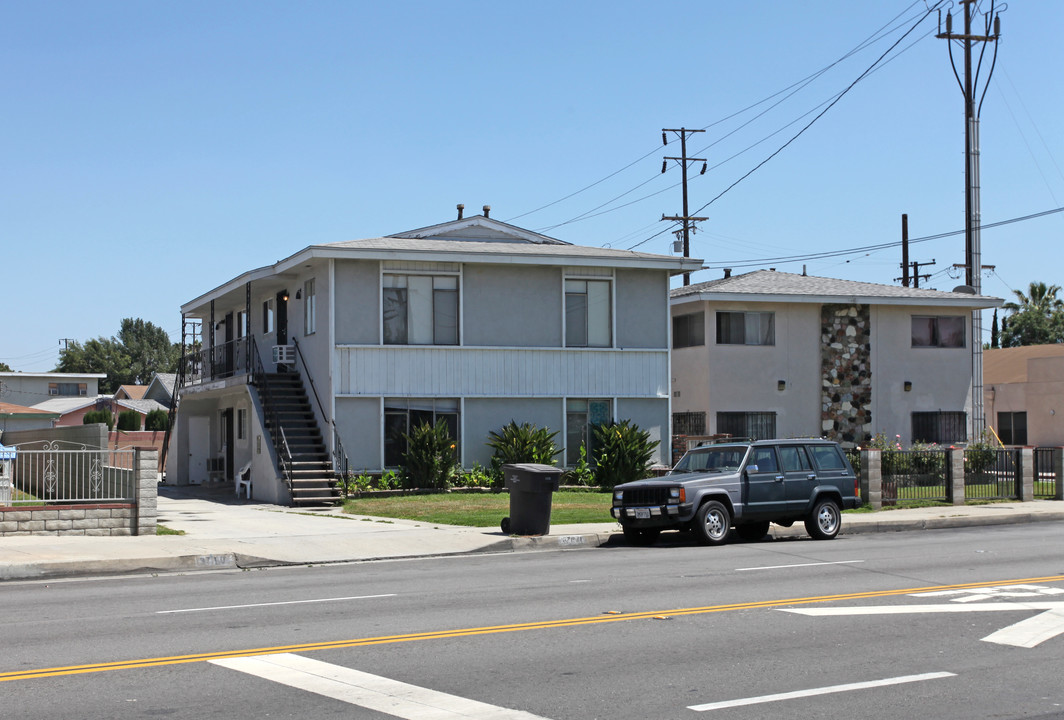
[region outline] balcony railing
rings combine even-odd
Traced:
[[[248,344],[246,339],[238,339],[188,353],[181,358],[183,374],[183,386],[197,385],[249,373]]]

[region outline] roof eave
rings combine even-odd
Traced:
[[[692,302],[744,302],[777,303],[836,304],[841,303],[898,306],[925,306],[930,305],[973,309],[987,309],[1002,306],[1003,299],[986,296],[976,296],[957,293],[955,298],[946,293],[941,297],[898,297],[863,295],[802,295],[758,293],[699,292],[670,297],[670,304],[677,305]]]

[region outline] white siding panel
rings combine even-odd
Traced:
[[[500,348],[448,348],[399,346],[377,347],[340,346],[336,349],[340,368],[338,395],[485,397],[666,397],[668,390],[668,355],[666,350],[587,350]]]

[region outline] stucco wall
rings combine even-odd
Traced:
[[[1056,357],[1032,358],[1027,361],[1027,382],[1010,383],[994,382],[985,378],[984,391],[984,405],[988,426],[998,430],[997,412],[1027,412],[1027,444],[1035,446],[1064,446],[1064,358]]]
[[[462,284],[463,332],[464,344],[468,346],[535,347],[560,347],[562,342],[562,274],[559,268],[533,267],[516,267],[468,264],[464,268]]]
[[[659,443],[651,460],[652,464],[671,464],[669,445],[669,433],[670,423],[668,399],[631,399],[619,398],[616,404],[616,416],[618,421],[629,420],[641,429],[650,432],[650,439]]]
[[[564,446],[564,404],[560,398],[527,398],[523,399],[501,398],[473,398],[466,400],[463,426],[465,434],[463,445],[463,462],[468,467],[475,463],[487,466],[490,462],[493,452],[486,444],[492,431],[497,432],[512,420],[519,424],[530,423],[538,427],[545,427],[558,432],[554,442],[560,447]],[[560,455],[556,460],[560,463],[564,456]]]
[[[376,397],[353,398],[349,397],[336,398],[336,422],[347,454],[352,464],[351,470],[356,473],[366,470],[379,470],[383,465],[382,450],[382,430],[381,399]]]
[[[380,340],[380,271],[378,262],[345,261],[337,260],[335,264],[335,314],[334,323],[336,344],[378,344]]]
[[[622,348],[668,348],[669,327],[668,290],[669,279],[667,273],[660,271],[634,270],[618,270],[616,274],[616,314],[618,319],[615,346]]]

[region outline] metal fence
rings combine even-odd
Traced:
[[[179,370],[184,379],[184,385],[195,385],[222,379],[249,372],[248,353],[248,342],[244,338],[218,344],[212,347],[198,349],[188,353],[180,359],[181,366]]]
[[[135,500],[136,483],[135,450],[84,449],[64,449],[55,441],[34,449],[18,449],[12,467],[12,505],[52,503],[107,502],[131,502]]]
[[[951,465],[946,451],[935,450],[903,451],[889,450],[881,453],[882,499],[883,505],[892,506],[913,502],[930,500],[945,502],[952,502]]]
[[[1033,495],[1035,499],[1055,499],[1060,495],[1059,486],[1062,481],[1057,475],[1055,461],[1059,453],[1064,452],[1063,448],[1045,447],[1036,447],[1033,453],[1033,478],[1034,482]]]
[[[1021,449],[991,449],[965,450],[965,500],[980,499],[1020,499],[1022,495],[1022,458]]]

